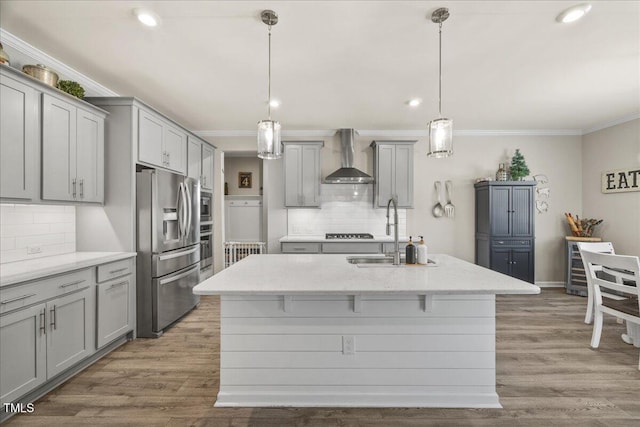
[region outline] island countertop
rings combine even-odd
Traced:
[[[194,293],[200,295],[317,295],[339,294],[348,295],[367,293],[401,294],[538,294],[541,289],[537,286],[445,254],[430,254],[429,258],[435,261],[436,266],[427,266],[417,265],[361,267],[347,262],[347,255],[307,254],[268,254],[264,255],[252,255],[211,277],[194,288]]]

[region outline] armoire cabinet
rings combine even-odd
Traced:
[[[534,188],[536,184],[534,181],[488,181],[475,184],[475,263],[480,265],[534,284],[535,227],[534,206]]]

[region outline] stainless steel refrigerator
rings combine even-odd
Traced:
[[[192,289],[200,281],[200,188],[197,180],[168,172],[151,169],[145,169],[137,173],[137,332],[138,337],[159,337],[165,328],[174,323],[198,304],[200,297],[193,294]]]

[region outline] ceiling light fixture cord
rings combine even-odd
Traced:
[[[439,22],[439,117],[442,118],[441,108],[442,94],[442,60],[441,56],[442,50],[442,22],[443,21]]]
[[[268,119],[271,120],[271,64],[271,25],[268,25]]]

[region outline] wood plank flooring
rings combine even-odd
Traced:
[[[640,426],[640,372],[637,368],[639,349],[624,344],[619,336],[626,330],[611,317],[606,317],[600,349],[590,349],[591,326],[583,323],[586,298],[566,295],[563,289],[545,289],[538,296],[499,296],[497,302],[497,389],[503,409],[447,409],[283,408],[213,408],[219,380],[219,298],[203,297],[200,306],[159,339],[138,339],[119,348],[35,403],[35,413],[17,415],[4,424],[10,426],[134,425],[139,426],[337,426],[341,427],[436,426]]]

